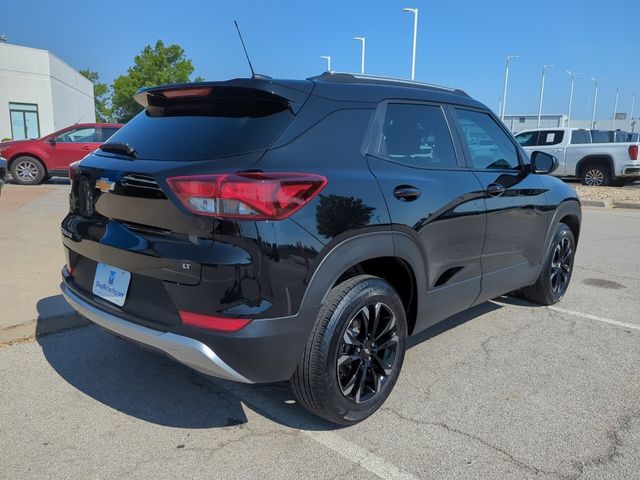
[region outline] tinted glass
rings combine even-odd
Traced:
[[[591,130],[592,143],[609,143],[613,142],[613,132],[606,131],[600,130]]]
[[[118,131],[118,128],[112,127],[103,127],[101,128],[100,129],[100,134],[98,140],[98,141],[102,142],[106,142],[110,137]]]
[[[457,167],[456,157],[449,129],[442,108],[438,106],[426,105],[398,104],[388,104],[383,129],[383,135],[380,147],[380,155],[401,163],[423,168],[446,168]]]
[[[499,126],[489,114],[468,110],[456,109],[457,115],[465,140],[470,152],[472,167],[482,169],[519,169],[518,153],[515,145],[510,138]]]
[[[526,132],[519,134],[515,136],[516,140],[521,146],[525,147],[532,146],[537,146],[538,132],[535,132]]]
[[[127,143],[136,150],[139,159],[181,161],[203,160],[224,156],[243,153],[266,148],[276,139],[293,117],[285,102],[239,97],[225,98],[205,98],[194,101],[172,102],[165,106],[151,107],[140,113],[114,134],[108,141],[116,143]]]
[[[585,130],[573,130],[571,136],[571,144],[588,144],[592,142],[590,136],[589,131]]]
[[[538,146],[547,146],[556,145],[560,144],[563,140],[564,134],[564,130],[549,130],[545,131],[541,131],[538,140]]]
[[[95,135],[96,129],[92,127],[88,127],[86,128],[82,128],[69,130],[63,133],[56,138],[57,143],[58,142],[89,143],[95,142]]]

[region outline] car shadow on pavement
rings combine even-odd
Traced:
[[[64,380],[84,394],[111,408],[141,420],[164,426],[193,429],[230,427],[246,424],[251,416],[247,409],[282,425],[303,430],[333,430],[342,428],[317,418],[297,404],[288,383],[246,385],[204,376],[170,359],[120,339],[95,326],[73,329],[51,335],[43,321],[38,320],[37,341],[48,363]],[[442,333],[499,307],[489,302],[450,318],[422,332],[409,340],[409,349]]]

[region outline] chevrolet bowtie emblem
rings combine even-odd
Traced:
[[[96,181],[96,188],[98,188],[101,192],[105,193],[113,190],[115,186],[115,182],[110,181],[106,178],[101,178]]]

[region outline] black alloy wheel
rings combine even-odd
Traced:
[[[573,251],[570,239],[565,235],[555,246],[551,260],[551,270],[550,279],[551,289],[554,294],[560,296],[565,293],[569,283],[573,262]]]
[[[348,324],[344,332],[338,351],[336,365],[338,381],[342,394],[348,399],[356,403],[362,403],[370,400],[379,393],[393,370],[397,357],[399,340],[397,332],[395,315],[387,305],[381,302],[369,303],[358,311]]]

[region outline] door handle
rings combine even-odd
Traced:
[[[86,146],[82,147],[82,150],[91,151],[95,150],[94,149],[94,147],[89,146]]]
[[[499,184],[494,183],[487,185],[487,193],[491,196],[498,197],[496,196],[501,196],[505,191],[505,187]]]
[[[398,199],[405,202],[413,201],[417,199],[421,194],[420,190],[415,187],[407,185],[400,185],[395,188],[393,192],[394,196]]]

